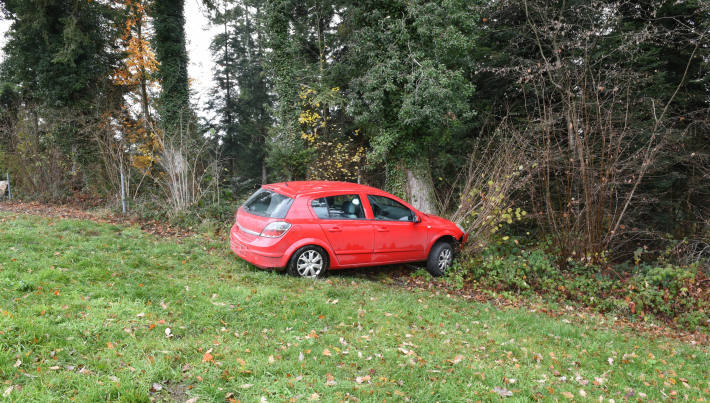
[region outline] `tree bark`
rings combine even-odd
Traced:
[[[409,166],[405,167],[406,181],[406,192],[410,203],[417,209],[428,214],[437,214],[436,202],[434,198],[434,194],[433,181],[428,171],[425,167],[427,166],[426,162],[421,162],[412,167]]]

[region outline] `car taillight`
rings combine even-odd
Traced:
[[[273,222],[268,224],[263,230],[260,235],[261,237],[277,238],[282,236],[290,229],[291,225],[290,223],[282,221],[277,222]]]

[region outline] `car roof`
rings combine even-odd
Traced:
[[[386,192],[376,188],[364,185],[349,182],[329,181],[291,181],[287,182],[283,182],[263,185],[262,188],[270,189],[282,194],[293,198],[302,195],[309,195],[332,192],[365,192],[373,194],[386,194]]]

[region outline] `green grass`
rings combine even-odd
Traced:
[[[707,399],[710,373],[708,348],[616,329],[599,318],[573,313],[557,319],[524,309],[506,308],[390,286],[353,272],[334,275],[325,280],[308,281],[257,270],[231,257],[225,241],[200,236],[180,242],[149,236],[134,227],[0,213],[0,401],[62,401],[71,398],[81,401],[184,401],[198,396],[199,401],[222,401],[230,397],[243,401],[284,401],[317,398],[321,400],[402,401],[405,396],[415,401],[483,401],[501,399],[493,388],[505,388],[513,393],[506,401],[525,401],[535,397],[565,401],[571,394],[578,400],[605,398],[621,400],[633,390],[633,399],[661,400],[667,397]]]

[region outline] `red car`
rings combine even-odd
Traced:
[[[460,226],[440,217],[420,212],[399,198],[376,188],[352,183],[321,181],[299,181],[264,185],[238,209],[230,235],[231,249],[236,255],[260,268],[287,268],[290,274],[313,278],[323,275],[328,269],[335,269],[426,261],[427,270],[434,276],[442,276],[452,264],[455,249],[466,241],[467,235]]]

